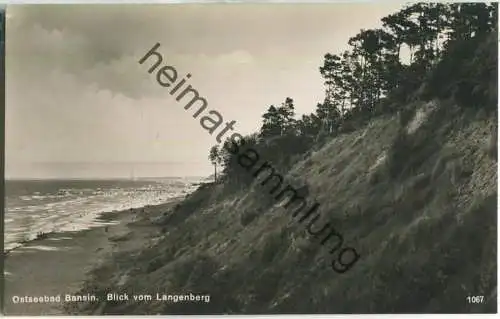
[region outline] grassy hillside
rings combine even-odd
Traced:
[[[174,211],[168,213],[164,236],[157,245],[141,252],[137,257],[124,256],[113,265],[119,272],[131,268],[130,279],[121,288],[109,280],[99,280],[98,291],[122,291],[150,293],[154,291],[210,293],[212,299],[209,304],[178,304],[152,303],[108,304],[100,310],[104,313],[150,314],[161,313],[291,313],[410,312],[477,312],[496,311],[496,197],[497,164],[488,143],[497,119],[463,111],[447,101],[434,101],[433,108],[415,101],[417,115],[427,110],[426,116],[416,115],[407,125],[402,125],[396,116],[379,118],[363,129],[337,137],[296,164],[289,174],[307,179],[311,192],[322,205],[320,212],[341,227],[346,240],[359,250],[361,258],[353,268],[344,274],[337,274],[329,268],[319,244],[308,239],[303,227],[297,225],[282,207],[264,205],[260,199],[264,194],[257,184],[254,190],[228,194],[223,184],[201,188]],[[486,302],[479,305],[467,304],[466,297],[470,295],[484,295]]]
[[[496,312],[497,212],[497,142],[496,78],[486,78],[468,91],[466,79],[475,79],[469,72],[497,69],[484,61],[496,60],[496,37],[490,37],[487,43],[474,48],[466,59],[470,64],[456,70],[461,60],[456,58],[454,64],[445,59],[434,75],[407,101],[400,99],[397,114],[380,115],[346,133],[319,141],[293,160],[285,178],[308,185],[309,195],[321,204],[319,213],[334,224],[349,245],[356,248],[362,258],[349,270],[341,275],[331,270],[327,253],[279,203],[272,200],[258,181],[239,189],[224,183],[204,185],[173,210],[166,212],[162,220],[163,234],[155,245],[131,255],[116,256],[115,260],[96,270],[82,291],[103,295],[107,292],[152,293],[206,293],[211,295],[211,303],[185,303],[143,302],[79,304],[78,313],[128,314],[221,313],[240,314],[281,313]],[[431,81],[443,80],[443,73],[450,86],[438,92]],[[467,303],[467,296],[484,296],[484,302],[479,304]]]

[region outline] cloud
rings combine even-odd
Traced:
[[[9,20],[7,26],[6,65],[6,160],[10,163],[28,161],[194,161],[202,163],[211,171],[206,152],[215,141],[169,93],[157,83],[154,74],[148,74],[146,65],[140,65],[137,61],[159,41],[164,62],[175,67],[180,75],[193,74],[189,81],[209,102],[209,107],[222,113],[225,121],[237,120],[237,132],[247,133],[259,128],[262,114],[269,105],[281,103],[287,95],[295,99],[298,113],[312,111],[324,93],[318,68],[325,53],[339,49],[358,29],[372,26],[389,9],[381,5],[271,5],[267,4],[213,5],[185,5],[30,5],[9,7]]]
[[[15,85],[25,89],[43,84],[46,75],[57,69],[61,75],[67,74],[74,76],[83,88],[92,83],[101,89],[123,94],[131,98],[138,99],[143,96],[154,95],[160,95],[164,93],[156,87],[150,85],[149,76],[140,66],[137,62],[137,55],[118,55],[109,60],[96,58],[97,55],[105,56],[110,52],[102,54],[103,51],[94,50],[92,39],[65,29],[60,30],[56,29],[49,30],[42,28],[39,24],[18,29],[8,28],[8,37],[6,69],[11,86]],[[52,82],[56,87],[61,84]]]
[[[246,51],[242,50],[238,50],[229,53],[220,55],[215,58],[215,62],[217,63],[224,64],[228,63],[229,64],[250,64],[254,62],[254,59],[250,53]]]
[[[231,74],[238,71],[223,71],[236,67],[246,71],[245,66],[255,66],[256,61],[267,66],[277,65],[283,68],[294,67],[305,55],[312,54],[326,33],[339,33],[326,25],[337,25],[342,28],[357,23],[366,23],[366,16],[374,16],[370,11],[385,10],[383,5],[349,4],[325,5],[250,4],[233,5],[229,4],[211,5],[196,4],[184,5],[52,5],[12,6],[8,11],[13,17],[9,22],[8,31],[9,68],[29,78],[36,78],[31,69],[42,75],[46,70],[57,69],[80,76],[82,81],[138,99],[144,96],[163,94],[160,90],[150,88],[147,76],[135,61],[158,41],[162,44],[162,51],[171,62],[196,73],[209,73],[213,71]],[[260,54],[268,57],[256,59]],[[356,10],[356,14],[348,14]],[[343,38],[338,41],[347,42]]]
[[[149,27],[139,28],[132,32],[129,25],[136,25],[138,17],[124,22],[120,20],[119,31],[106,30],[106,25],[115,26],[116,16],[112,14],[104,21],[102,13],[98,14],[94,21],[85,20],[88,9],[79,10],[79,18],[71,19],[72,11],[67,9],[57,15],[52,11],[30,9],[12,13],[18,20],[8,27],[9,35],[7,69],[12,82],[21,87],[27,87],[40,84],[47,73],[56,70],[76,76],[83,86],[92,84],[101,89],[122,94],[134,99],[151,96],[165,96],[165,91],[151,82],[152,76],[146,72],[144,66],[137,62],[158,40],[162,44],[160,51],[164,56],[164,60],[185,73],[191,72],[201,79],[207,79],[214,73],[231,75],[254,62],[252,55],[247,51],[238,49],[232,51],[208,55],[204,52],[178,53],[173,50],[169,42],[152,37],[147,40]],[[51,13],[48,17],[38,17],[42,13]],[[149,18],[140,20],[151,22]],[[133,39],[143,39],[138,42]]]

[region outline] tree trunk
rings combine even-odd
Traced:
[[[214,164],[214,181],[216,184],[217,180],[217,171],[216,166],[218,165]]]

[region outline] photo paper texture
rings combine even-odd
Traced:
[[[6,315],[305,314],[466,313],[497,313],[497,3],[267,3],[159,4],[9,5],[6,12],[5,91],[4,311]]]

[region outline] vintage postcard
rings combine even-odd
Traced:
[[[326,314],[497,313],[497,185],[498,3],[405,3],[401,2],[249,3],[8,5],[2,14],[5,52],[5,99],[3,313],[7,315]]]

